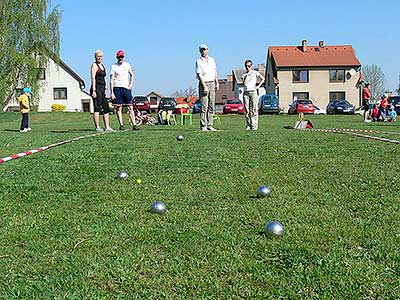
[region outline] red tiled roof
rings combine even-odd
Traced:
[[[177,102],[177,104],[189,104],[191,107],[197,99],[200,99],[196,96],[192,96],[194,97],[190,97],[190,101],[188,102],[186,101],[187,97],[179,97],[175,98]]]
[[[315,67],[338,66],[360,66],[360,62],[356,57],[354,50],[351,45],[338,45],[334,46],[326,46],[322,47],[316,46],[307,46],[307,52],[304,53],[301,46],[273,46],[269,47],[269,55],[273,57],[277,67]]]

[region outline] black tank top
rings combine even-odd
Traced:
[[[105,86],[106,84],[105,80],[106,72],[104,65],[96,63],[98,70],[96,71],[95,80],[96,85],[101,85]],[[101,65],[102,67],[102,68],[100,67]]]

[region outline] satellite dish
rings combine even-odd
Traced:
[[[356,73],[356,71],[353,67],[352,70],[351,68],[349,72],[351,76],[354,76]]]

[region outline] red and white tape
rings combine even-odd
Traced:
[[[44,151],[57,146],[76,141],[82,139],[90,137],[99,136],[97,135],[102,135],[105,133],[98,133],[94,134],[83,136],[78,137],[60,142],[46,146],[27,151],[16,154],[11,155],[3,158],[0,158],[0,164],[4,163],[8,161],[20,158],[26,156],[36,153]]]
[[[355,136],[367,138],[381,141],[393,143],[400,144],[400,141],[398,140],[384,138],[358,133],[360,132],[369,133],[390,134],[400,134],[400,133],[396,132],[386,132],[374,130],[370,130],[352,129],[341,129],[337,128],[327,129],[316,129],[312,128],[314,129],[305,129],[303,130],[309,131],[326,132],[337,133],[346,134],[350,134]]]

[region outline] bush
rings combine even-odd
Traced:
[[[51,107],[51,111],[54,112],[61,112],[65,111],[66,107],[66,105],[62,104],[52,104]]]

